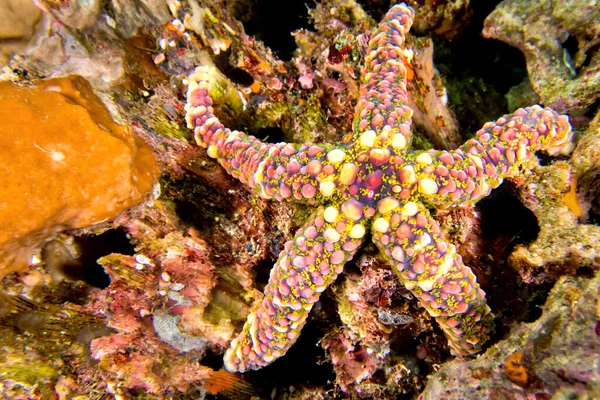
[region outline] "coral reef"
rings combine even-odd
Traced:
[[[533,3],[525,0],[505,0],[486,18],[483,36],[501,40],[521,50],[525,57],[531,85],[540,98],[541,103],[560,112],[574,112],[591,106],[600,96],[600,52],[598,48],[598,38],[600,34],[600,3],[596,1],[576,0],[558,3],[552,0]],[[566,42],[570,38],[575,38],[577,49],[576,54],[571,54]]]
[[[536,240],[529,244],[516,246],[508,261],[509,265],[519,271],[525,283],[540,283],[557,280],[562,275],[576,272],[581,269],[600,269],[600,227],[592,224],[580,224],[577,213],[580,206],[569,202],[575,183],[570,166],[564,162],[558,162],[550,166],[532,166],[522,180],[514,180],[519,197],[524,205],[533,211],[537,219],[540,231]],[[579,158],[579,154],[573,154],[573,162]],[[572,206],[578,207],[573,211]]]
[[[575,195],[573,199],[581,209],[578,216],[582,221],[586,221],[589,217],[595,215],[597,219],[600,214],[600,111],[599,111],[580,140],[573,154],[571,163],[573,167],[573,183],[572,188]]]
[[[231,176],[197,143],[185,120],[186,89],[195,66],[206,66],[214,116],[233,130],[248,132],[266,142],[313,143],[314,147],[339,150],[370,173],[378,171],[369,154],[358,162],[352,149],[359,149],[354,110],[367,104],[360,88],[365,80],[363,65],[371,53],[368,45],[390,4],[382,1],[326,0],[284,8],[280,3],[246,1],[65,1],[35,0],[17,11],[33,10],[30,18],[8,17],[14,25],[0,44],[1,79],[0,98],[8,86],[35,95],[46,83],[55,82],[44,93],[60,100],[61,108],[45,101],[36,115],[67,121],[53,113],[65,107],[85,116],[96,135],[130,138],[115,141],[124,152],[120,183],[133,181],[137,156],[151,148],[159,167],[138,170],[158,178],[160,189],[134,207],[116,208],[105,222],[91,226],[55,225],[54,215],[45,219],[49,231],[21,254],[31,265],[0,279],[0,397],[14,399],[202,399],[416,398],[427,387],[423,398],[438,398],[437,378],[448,385],[442,397],[457,398],[480,383],[499,396],[597,395],[597,377],[576,360],[597,357],[592,334],[598,335],[598,316],[591,308],[596,288],[598,200],[597,183],[598,116],[588,129],[587,106],[570,116],[582,138],[571,157],[525,161],[509,173],[514,176],[475,205],[445,209],[439,193],[446,185],[432,176],[439,194],[413,196],[436,220],[441,232],[431,235],[438,243],[441,236],[472,269],[495,316],[495,332],[484,346],[479,339],[480,357],[452,358],[445,333],[419,300],[397,277],[386,256],[367,236],[367,230],[384,224],[365,225],[365,241],[334,283],[322,292],[295,344],[273,364],[259,370],[236,375],[223,370],[223,355],[263,299],[272,264],[319,206],[307,202],[268,201]],[[397,66],[404,73],[402,102],[412,110],[411,140],[399,155],[403,166],[416,168],[424,190],[435,187],[424,176],[434,164],[419,169],[425,155],[437,156],[462,144],[486,121],[508,112],[502,95],[526,75],[518,51],[497,41],[480,38],[480,24],[492,8],[473,1],[410,1],[416,12],[412,34],[406,35]],[[94,188],[111,179],[109,174],[92,175],[88,163],[79,176],[66,175],[54,191],[27,199],[50,204],[72,183]],[[573,28],[581,55],[566,64],[587,73],[597,47],[592,38]],[[578,79],[554,81],[567,102],[576,103]],[[62,214],[89,215],[93,208],[64,205]],[[17,114],[1,109],[3,123],[19,124]],[[539,21],[556,20],[555,10],[543,9]],[[12,10],[10,1],[0,4],[0,20]],[[480,362],[471,375],[456,366]],[[278,38],[297,45],[295,50],[281,48]],[[111,164],[116,148],[96,165]],[[579,331],[569,318],[587,319]],[[574,55],[573,37],[562,45]],[[288,30],[272,36],[271,24]],[[544,115],[538,108],[529,108],[529,117]],[[594,98],[598,90],[592,84],[586,100]],[[522,108],[538,102],[520,97]],[[31,211],[10,216],[26,221]],[[567,2],[562,8],[569,11],[581,2]],[[26,126],[42,128],[41,117]],[[424,244],[426,235],[406,238]],[[577,22],[590,33],[596,25]],[[105,188],[95,195],[102,199],[111,191]],[[372,82],[387,85],[375,72]],[[331,204],[340,206],[342,199],[334,195]],[[453,384],[466,381],[472,386],[457,388]],[[407,113],[395,121],[407,125]],[[321,199],[320,186],[312,199]],[[321,237],[336,238],[331,230]],[[68,97],[77,91],[88,95]]]
[[[506,339],[493,346],[484,354],[474,360],[457,359],[447,363],[429,379],[429,383],[419,398],[424,400],[444,398],[451,399],[528,398],[596,398],[600,392],[600,379],[597,363],[600,356],[598,336],[600,273],[591,279],[565,277],[560,279],[550,293],[539,319],[533,323],[516,325]]]
[[[463,28],[471,13],[470,4],[470,0],[446,0],[442,1],[432,0],[420,0],[416,1],[409,1],[408,4],[415,6],[416,12],[413,28],[417,34],[429,33],[442,36],[450,40],[461,34]]]

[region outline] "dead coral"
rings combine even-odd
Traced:
[[[531,244],[517,246],[509,258],[509,265],[518,271],[526,283],[541,283],[555,280],[565,274],[571,274],[583,268],[600,269],[600,228],[594,225],[580,223],[578,217],[564,200],[574,182],[570,166],[564,162],[557,162],[552,165],[544,167],[535,164],[523,180],[512,180],[518,185],[520,201],[536,215],[540,229],[537,239]]]
[[[533,2],[526,0],[504,0],[486,19],[483,32],[484,36],[501,40],[521,50],[525,56],[529,78],[534,89],[541,98],[541,103],[552,108],[561,113],[584,110],[595,102],[600,97],[600,53],[598,49],[600,30],[600,5],[599,1],[576,0],[557,2],[553,0],[546,0],[539,2]],[[577,41],[577,53],[570,54],[565,43],[571,37]]]
[[[490,348],[486,353],[474,360],[456,359],[443,365],[437,373],[430,377],[426,388],[419,398],[423,400],[440,398],[453,399],[526,398],[565,398],[596,398],[600,392],[600,375],[596,364],[600,354],[600,348],[595,328],[600,317],[598,298],[600,287],[600,273],[593,278],[561,278],[551,292],[543,308],[542,316],[535,322],[515,326],[508,337]]]
[[[432,33],[450,40],[461,34],[463,29],[471,15],[470,0],[410,0],[407,3],[416,8],[415,22],[413,28],[418,34]]]
[[[39,23],[42,17],[42,13],[32,0],[0,0],[0,65],[5,64],[11,56],[15,53],[21,52],[26,49],[38,31],[45,22]]]
[[[585,222],[591,213],[600,216],[600,113],[599,111],[587,130],[583,135],[572,155],[571,162],[573,166],[574,180],[574,185],[576,185],[575,198],[578,207],[581,207],[581,214],[580,219]]]

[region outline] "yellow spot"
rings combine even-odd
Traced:
[[[360,145],[367,147],[373,147],[376,136],[376,135],[375,131],[371,130],[367,130],[369,131],[366,131],[360,136],[359,141]]]
[[[392,140],[392,147],[398,149],[402,149],[406,147],[407,142],[405,137],[401,134],[394,134]]]
[[[387,137],[390,132],[392,128],[391,126],[386,124],[381,130],[381,135],[384,135],[382,136]]]
[[[343,203],[341,207],[342,212],[349,218],[355,220],[359,220],[363,215],[363,207],[361,203],[356,201],[349,200]]]
[[[431,244],[432,240],[431,236],[427,233],[423,233],[419,238],[419,244],[421,247],[425,247]]]
[[[327,222],[332,223],[336,221],[338,214],[339,216],[339,211],[334,207],[330,206],[325,209],[324,214],[324,218]]]
[[[335,229],[331,228],[328,228],[324,231],[323,236],[327,242],[332,243],[338,242],[340,239],[340,235]]]
[[[420,281],[419,280],[418,285],[423,291],[428,292],[432,290],[434,285],[434,280],[432,279],[428,279],[426,280]]]
[[[206,120],[203,125],[209,127],[216,123],[220,121],[215,117],[211,117]]]
[[[354,164],[350,163],[345,163],[340,171],[340,175],[339,180],[341,184],[348,185],[354,183],[356,176],[357,173],[359,168]]]
[[[402,262],[405,261],[405,255],[403,250],[399,246],[395,246],[392,251],[391,255],[398,261]]]
[[[484,180],[481,184],[481,191],[483,196],[486,196],[490,194],[491,190],[491,188],[489,184],[485,181]]]
[[[438,268],[436,272],[436,276],[445,276],[449,271],[454,264],[454,261],[451,256],[450,256],[446,254],[443,258],[441,263]]]
[[[319,185],[319,189],[322,195],[326,197],[332,196],[334,192],[336,187],[334,182],[321,182]]]
[[[413,166],[409,165],[402,168],[400,172],[400,178],[402,182],[408,185],[413,185],[416,181],[416,177]]]
[[[269,363],[273,361],[277,358],[277,354],[262,353],[262,358],[265,363]],[[253,342],[256,343],[258,342]]]
[[[369,154],[369,156],[372,162],[377,162],[379,166],[380,165],[387,163],[389,159],[390,155],[390,154],[389,150],[385,149],[372,149]]]
[[[188,83],[188,93],[191,93],[195,91],[198,87],[198,82],[194,79],[192,78],[195,78],[195,74],[192,74]]]
[[[412,280],[404,280],[403,283],[404,287],[408,290],[412,290],[414,289],[416,285],[416,281]],[[431,310],[430,312],[428,308],[428,310],[431,315]]]
[[[387,231],[389,227],[389,223],[383,218],[379,218],[374,221],[373,225],[373,229],[376,231],[383,233],[387,232]]]
[[[430,195],[434,194],[438,192],[438,186],[436,182],[434,180],[430,179],[421,179],[419,182],[419,188],[420,192],[426,195]]]
[[[339,149],[334,149],[327,154],[327,160],[334,164],[342,162],[345,158],[346,154],[343,150]]]
[[[392,197],[387,197],[383,199],[378,203],[378,209],[379,213],[384,214],[385,214],[391,211],[399,206],[399,201]]]
[[[468,154],[468,158],[474,162],[478,168],[483,169],[483,164],[481,158],[478,157],[471,154]]]
[[[365,234],[366,233],[365,229],[362,225],[358,224],[355,224],[351,229],[349,235],[351,238],[358,239],[362,238]]]
[[[413,216],[417,214],[418,212],[418,206],[413,202],[409,202],[404,205],[404,206],[401,213],[403,216]]]
[[[423,152],[425,153],[421,153],[415,160],[416,162],[421,164],[428,165],[432,164],[433,162],[432,158],[429,153]]]
[[[218,146],[210,145],[207,150],[207,153],[209,157],[214,158],[218,158],[219,156]]]
[[[234,141],[234,140],[242,135],[242,133],[237,131],[232,131],[227,137],[224,143],[224,145],[226,145]],[[273,146],[269,151],[270,156],[272,154],[271,151],[276,149]]]
[[[256,347],[256,344],[261,342],[258,340],[257,331],[257,327],[256,327],[258,320],[256,313],[252,313],[248,315],[247,322],[246,322],[249,327],[249,333],[252,339],[251,338],[252,342]]]

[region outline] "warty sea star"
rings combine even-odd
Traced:
[[[540,149],[554,155],[570,142],[572,134],[567,117],[537,106],[526,108],[484,125],[475,138],[453,151],[410,151],[412,110],[406,105],[407,87],[405,64],[412,54],[404,48],[405,33],[409,30],[414,14],[410,7],[400,4],[391,8],[370,40],[362,74],[361,96],[356,106],[352,139],[347,145],[313,144],[267,144],[252,136],[225,128],[213,114],[212,101],[208,94],[211,66],[198,67],[189,79],[187,111],[187,123],[194,131],[196,141],[231,174],[267,198],[303,200],[319,208],[285,246],[271,272],[262,302],[249,316],[241,333],[232,342],[224,357],[225,367],[231,371],[244,371],[265,366],[284,354],[296,340],[313,305],[351,259],[370,229],[372,238],[403,283],[437,321],[447,336],[452,352],[457,355],[471,354],[480,350],[492,331],[493,317],[474,275],[444,236],[430,215],[427,206],[440,208],[473,204],[501,183],[502,179],[517,174],[518,164]]]

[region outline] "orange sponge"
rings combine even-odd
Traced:
[[[103,103],[93,92],[89,83],[78,76],[34,82],[35,86],[26,87],[0,82],[0,277],[27,266],[33,249],[42,241],[63,230],[82,228],[113,218],[141,200],[146,193],[150,192],[158,174],[158,169],[152,150],[133,135],[130,128],[115,123]]]

